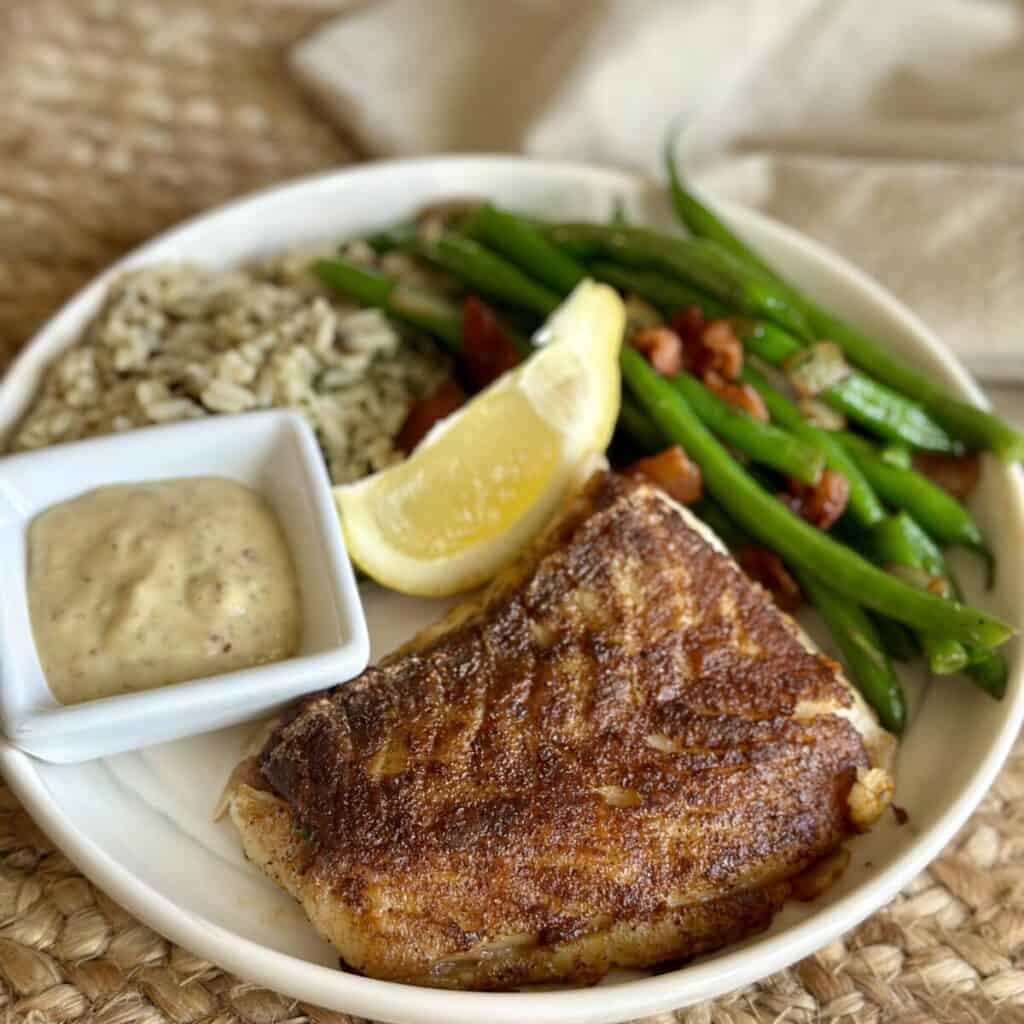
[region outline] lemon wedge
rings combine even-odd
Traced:
[[[356,483],[333,490],[352,561],[379,583],[403,593],[432,596],[450,595],[485,582],[513,560],[546,523],[574,483],[583,465],[609,443],[619,411],[620,387],[618,360],[625,320],[623,302],[611,287],[588,280],[581,282],[535,337],[541,347],[525,362],[500,378],[454,413],[434,426],[408,460]]]

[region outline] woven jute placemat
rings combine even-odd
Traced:
[[[345,4],[173,0],[0,0],[0,367],[64,298],[125,250],[189,214],[275,181],[352,161],[358,155],[291,83],[284,65],[285,47]],[[761,1024],[765,1022],[1024,1022],[1024,747],[1020,744],[989,795],[955,842],[890,905],[851,934],[788,970],[716,1001],[656,1019],[707,1024]],[[0,786],[0,1006],[7,1019],[108,1024],[183,1022],[352,1022],[351,1018],[291,1000],[236,978],[156,935],[90,884],[36,827],[10,792]]]

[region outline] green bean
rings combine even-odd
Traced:
[[[884,567],[892,564],[909,566],[944,582],[952,594],[956,592],[955,584],[940,550],[916,522],[904,512],[889,518],[869,533],[860,536],[854,546],[866,550],[872,559]],[[920,641],[928,660],[931,671],[937,675],[946,675],[964,671],[984,690],[998,699],[1004,694],[1007,671],[1004,661],[997,652],[962,644],[955,640],[933,634],[920,634]],[[891,632],[891,627],[898,624],[886,619],[876,621],[886,650],[897,660],[909,660],[916,652],[907,646],[907,634],[900,638]]]
[[[893,661],[902,662],[911,661],[919,655],[921,650],[914,634],[904,625],[885,616],[873,615],[872,617],[884,650]]]
[[[461,343],[461,314],[457,306],[437,294],[402,284],[383,274],[344,260],[319,260],[314,265],[314,271],[325,283],[364,304],[382,309],[392,315],[429,333],[444,343],[451,351],[457,351]]]
[[[1014,633],[1012,628],[988,613],[916,589],[892,577],[798,517],[774,497],[764,492],[704,427],[672,384],[656,374],[638,352],[626,345],[620,357],[623,374],[634,396],[670,442],[680,444],[700,467],[707,492],[743,527],[794,566],[816,574],[837,592],[866,607],[915,627],[944,632],[958,639],[989,647],[1000,645]]]
[[[739,378],[754,387],[762,398],[773,420],[798,438],[818,448],[824,455],[827,465],[846,478],[849,489],[848,509],[850,514],[862,527],[869,527],[885,518],[885,509],[855,462],[829,432],[809,424],[796,405],[769,384],[753,367],[745,365]]]
[[[1008,677],[1008,670],[1005,660],[999,652],[987,648],[968,645],[967,650],[969,662],[964,671],[979,687],[997,699],[1001,699],[1005,694]],[[954,597],[962,601],[962,592],[955,575],[947,565],[947,574],[953,588]]]
[[[875,549],[882,561],[895,561],[918,568],[931,577],[941,579],[948,594],[953,595],[955,591],[944,556],[936,543],[908,512],[902,511],[886,518],[885,522],[871,531],[869,544],[877,545]],[[886,535],[895,538],[895,544],[889,546]],[[885,557],[888,550],[894,557]]]
[[[686,278],[737,310],[777,322],[805,340],[812,340],[812,335],[804,317],[796,311],[777,286],[752,273],[740,262],[713,244],[702,240],[666,235],[638,227],[571,223],[552,226],[546,233],[549,239],[576,257],[586,259],[606,258],[635,267],[657,269]]]
[[[869,545],[873,559],[889,571],[892,566],[904,566],[918,571],[932,580],[941,580],[951,594],[952,590],[945,572],[944,560],[927,535],[905,511],[884,520],[871,531]],[[921,632],[919,636],[932,672],[938,675],[954,674],[962,670],[968,663],[968,653],[964,645],[954,638],[931,632]]]
[[[403,284],[381,273],[344,260],[319,260],[313,266],[314,271],[325,283],[364,304],[381,309],[398,319],[429,333],[453,353],[459,353],[462,341],[462,315],[460,307],[442,294]],[[533,352],[530,343],[515,331],[503,324],[507,337],[523,358]]]
[[[729,229],[711,209],[685,188],[673,155],[672,140],[668,139],[665,144],[664,153],[669,181],[670,194],[674,208],[680,220],[695,236],[712,240],[764,276],[782,283],[768,263]]]
[[[997,699],[1001,699],[1005,692],[1008,673],[1005,662],[999,653],[986,648],[965,645],[966,666],[960,665],[964,672],[982,689]],[[959,588],[939,548],[921,527],[910,516],[902,515],[903,531],[923,569],[934,577],[939,577],[947,581],[952,595],[960,599]],[[947,666],[961,659],[961,653],[949,648]],[[943,652],[940,645],[933,656],[942,658]],[[939,673],[933,662],[932,669]]]
[[[967,648],[960,642],[951,638],[939,636],[933,633],[921,633],[920,637],[925,656],[931,673],[938,676],[959,674],[968,666],[969,656]]]
[[[832,407],[884,440],[910,445],[921,450],[951,454],[963,450],[954,438],[920,405],[869,376],[853,371],[846,377],[823,392],[819,397]]]
[[[647,453],[654,453],[666,447],[660,431],[630,395],[623,393],[619,412],[618,425],[635,445]]]
[[[887,441],[911,445],[919,449],[949,454],[958,450],[956,442],[921,406],[868,376],[853,371],[847,376],[823,391],[818,397],[828,405]],[[784,368],[786,361],[801,347],[795,339],[771,325],[764,324],[758,330],[737,331],[747,349],[777,368]]]
[[[899,517],[906,542],[913,550],[913,555],[925,572],[947,581],[951,594],[960,599],[959,587],[940,549],[921,527],[909,516],[904,514]],[[965,644],[967,664],[964,670],[983,690],[998,699],[1004,695],[1007,678],[1007,666],[998,652]],[[952,657],[959,658],[959,653],[953,652]]]
[[[963,545],[981,554],[991,569],[992,558],[980,530],[968,511],[961,503],[921,474],[912,469],[905,469],[882,460],[873,446],[861,437],[845,432],[838,432],[834,435],[854,459],[880,497],[894,507],[906,510],[924,529],[929,535],[941,544]]]
[[[906,709],[902,687],[889,661],[874,622],[861,607],[836,593],[815,575],[802,569],[797,569],[796,574],[803,590],[822,617],[841,651],[853,682],[876,712],[882,725],[895,734],[901,734],[905,725]]]
[[[772,424],[760,421],[715,395],[695,378],[684,372],[669,379],[673,387],[680,392],[689,406],[708,429],[756,461],[808,484],[816,484],[820,479],[825,460],[821,450]]]
[[[1002,460],[1008,462],[1024,460],[1024,435],[993,414],[979,407],[951,396],[940,385],[892,356],[879,344],[833,315],[805,300],[800,306],[820,336],[833,340],[843,349],[850,361],[875,377],[919,402],[951,433],[972,447],[990,450]]]
[[[669,278],[657,271],[624,267],[612,262],[598,260],[589,265],[590,272],[598,279],[614,285],[623,291],[631,292],[652,302],[663,311],[670,314],[690,306],[698,306],[708,319],[727,316],[728,308],[716,299],[686,282]]]
[[[1005,661],[998,652],[983,648],[969,648],[970,660],[965,672],[980,688],[997,700],[1005,696],[1008,674],[1008,669]]]
[[[1024,461],[1024,434],[1017,430],[994,414],[980,407],[953,397],[937,390],[929,396],[918,399],[951,433],[964,439],[967,444],[975,448],[991,450],[1002,462],[1015,462]]]
[[[429,259],[453,273],[466,283],[470,289],[529,310],[542,316],[547,316],[559,305],[559,295],[530,278],[516,266],[469,238],[447,233],[435,241],[422,245],[419,251]]]
[[[369,234],[362,239],[379,254],[397,250],[406,250],[415,248],[419,241],[419,227],[413,222],[401,222],[394,225]]]
[[[926,532],[909,516],[905,516],[904,530],[924,571],[947,582],[952,596],[962,601],[960,588],[940,549]],[[1006,664],[998,653],[989,649],[965,645],[968,662],[965,672],[985,690],[999,699],[1004,694],[1007,675]]]
[[[852,362],[873,377],[918,402],[947,430],[973,447],[989,449],[1005,462],[1024,460],[1024,435],[988,411],[952,396],[938,383],[891,355],[887,348],[808,299],[787,282],[683,186],[670,153],[666,150],[674,203],[681,218],[696,235],[711,239],[755,273],[775,283],[780,292],[780,300],[803,315],[817,337],[830,339],[838,344]]]
[[[561,294],[568,294],[586,275],[586,269],[575,260],[553,244],[526,218],[487,204],[475,211],[464,229],[470,236],[510,260],[537,281]]]
[[[800,343],[787,332],[768,322],[752,320],[746,317],[730,316],[729,321],[737,335],[744,343],[751,353],[773,367],[782,370],[790,356],[801,349]],[[827,392],[818,397],[827,401]]]
[[[957,450],[957,444],[919,405],[864,375],[854,372],[819,395],[822,401],[884,439],[931,451],[949,453]],[[699,306],[707,318],[720,318],[728,315],[728,309],[720,302],[686,283],[668,278],[656,271],[623,268],[613,263],[597,261],[590,268],[597,277],[649,300],[669,314],[689,306]],[[771,322],[733,315],[730,319],[735,334],[751,352],[771,365],[781,368],[802,346],[792,335]]]
[[[873,379],[855,370],[822,392],[817,398],[886,441],[940,453],[953,453],[960,450],[958,444],[920,405]],[[750,321],[740,318],[730,318],[737,336],[752,353],[771,365],[784,370],[788,358],[800,349],[800,344],[791,335],[770,323]]]

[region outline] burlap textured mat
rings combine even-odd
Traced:
[[[298,93],[283,68],[284,48],[343,3],[232,2],[217,0],[0,0],[0,366],[68,294],[126,249],[193,212],[268,183],[355,159],[354,152]],[[1024,1022],[1024,746],[1019,746],[989,796],[957,840],[897,900],[850,935],[789,970],[720,1000],[661,1018],[703,1024],[934,1022]],[[37,829],[7,790],[0,788],[0,1008],[7,1019],[105,1024],[347,1022],[351,1019],[290,1000],[232,977],[150,932],[86,881]]]

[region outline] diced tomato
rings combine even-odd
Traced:
[[[447,378],[434,393],[415,402],[410,409],[395,441],[396,447],[407,454],[413,451],[423,438],[435,424],[449,415],[465,403],[466,397],[458,383],[453,378]]]
[[[482,389],[520,362],[520,356],[494,311],[478,296],[469,296],[463,304],[462,319],[462,333],[460,357],[470,378],[477,387]]]
[[[673,318],[670,325],[683,341],[686,365],[693,374],[703,380],[711,371],[728,381],[734,381],[740,374],[743,364],[743,347],[736,334],[732,323],[727,319],[706,320],[701,309],[696,306],[690,306],[677,313]]]
[[[635,331],[628,339],[631,346],[644,354],[653,369],[661,376],[671,376],[680,372],[684,365],[683,343],[678,334],[669,327],[663,325]]]
[[[702,377],[711,371],[718,372],[725,380],[734,381],[739,377],[743,367],[743,346],[734,333],[731,324],[726,320],[712,320],[706,325],[701,334],[699,354],[693,359],[693,371]]]
[[[825,468],[818,483],[809,489],[804,511],[804,516],[817,527],[823,530],[828,530],[839,520],[846,508],[849,498],[849,484],[845,476],[833,469]]]
[[[694,342],[700,341],[706,322],[702,309],[698,306],[694,305],[685,308],[677,312],[670,321],[670,325],[680,336],[687,347]]]
[[[699,467],[691,461],[681,446],[675,445],[659,453],[639,460],[630,465],[625,471],[628,475],[643,478],[657,485],[678,502],[685,505],[692,504],[702,496],[702,477]]]
[[[825,468],[817,484],[807,485],[795,480],[789,480],[789,493],[779,496],[794,512],[822,530],[828,530],[841,518],[849,499],[849,485],[845,476],[830,468]]]
[[[804,348],[799,349],[786,359],[784,367],[788,379],[793,389],[800,398],[814,397],[846,378],[851,372],[851,368],[847,362],[841,348],[833,341],[822,339]]]
[[[750,384],[728,381],[715,371],[711,370],[704,375],[703,381],[706,387],[725,401],[739,408],[754,418],[767,423],[770,418],[768,410],[759,393]]]
[[[778,607],[785,611],[792,613],[799,609],[802,603],[802,593],[797,582],[785,566],[777,554],[762,546],[748,543],[741,548],[737,556],[739,564],[748,576],[766,588],[772,595]]]

